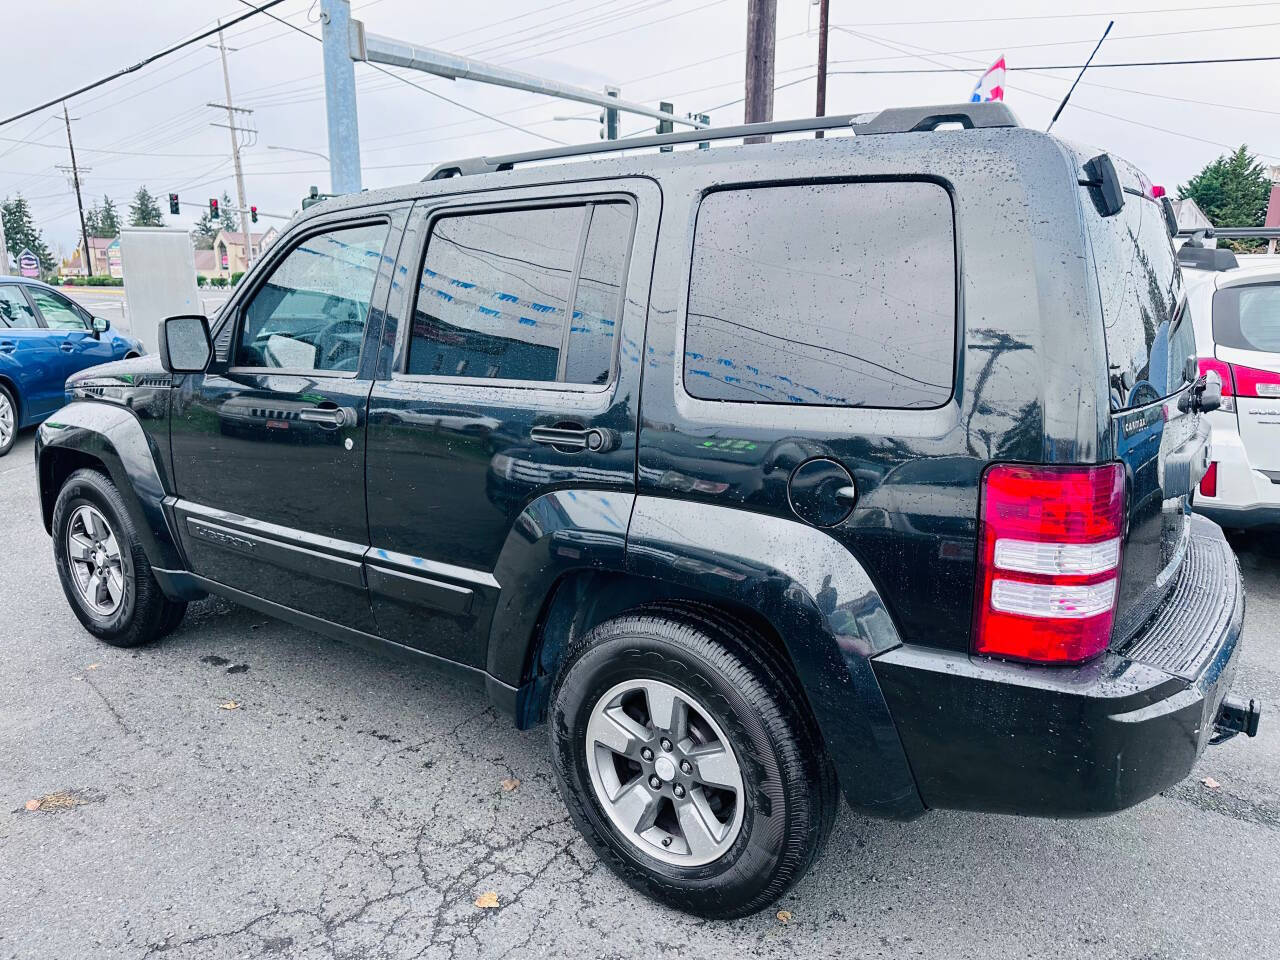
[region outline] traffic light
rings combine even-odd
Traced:
[[[169,193],[169,207],[171,215],[177,215],[179,212],[179,195],[176,193]]]
[[[217,219],[219,213],[219,204],[217,198],[209,198],[209,211],[211,218]]]
[[[258,211],[256,206],[251,205],[250,208],[251,220],[254,224],[258,222]]]
[[[668,134],[673,132],[673,122],[669,120],[660,120],[655,131],[659,134]],[[668,102],[660,102],[659,106],[659,110],[670,115],[674,109],[673,104]],[[669,145],[660,146],[660,152],[672,152],[673,146]]]

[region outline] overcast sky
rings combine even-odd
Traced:
[[[1190,0],[969,1],[918,0],[900,6],[831,0],[829,113],[856,112],[884,106],[965,101],[978,75],[1002,53],[1011,67],[1082,63],[1111,17],[1117,22],[1095,62],[1273,55],[1280,51],[1280,2],[1195,3]],[[587,86],[616,83],[630,100],[674,102],[678,112],[709,111],[717,124],[740,122],[747,0],[354,0],[353,9],[370,30]],[[1170,189],[1226,150],[1245,143],[1269,164],[1280,164],[1280,61],[1267,63],[1092,69],[1053,131],[1070,139],[1100,145],[1132,161]],[[185,202],[235,192],[227,130],[209,125],[226,117],[206,104],[225,99],[217,51],[201,44],[74,100],[69,104],[87,200],[109,194],[123,210],[140,183],[162,198],[177,191]],[[510,90],[407,73],[416,83],[519,127],[513,130],[356,63],[364,185],[374,187],[418,179],[438,160],[493,153],[596,138],[595,109]],[[247,9],[235,0],[197,4],[155,0],[108,3],[3,1],[11,9],[0,67],[0,117],[98,78]],[[265,212],[292,213],[311,184],[329,188],[325,160],[268,146],[328,152],[319,42],[261,15],[226,31],[234,103],[254,110],[248,119],[255,132],[243,154],[248,201]],[[78,233],[74,196],[57,165],[69,162],[61,111],[57,107],[0,128],[0,196],[26,195],[50,246],[69,254]],[[776,119],[814,113],[817,8],[807,0],[778,0]],[[1043,129],[1075,72],[1010,72],[1005,99],[1025,125]],[[288,0],[272,12],[318,37],[318,1]],[[971,72],[871,76],[843,71],[941,67],[962,67]],[[189,226],[201,211],[190,206],[170,224]],[[653,125],[637,117],[623,122],[623,133]],[[591,120],[555,121],[557,114],[587,116]]]

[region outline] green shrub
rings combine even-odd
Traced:
[[[237,285],[246,272],[244,271],[234,271],[231,276],[230,282],[233,287]]]
[[[217,277],[210,278],[210,286],[221,288],[226,287],[228,282],[226,277],[217,276]]]
[[[196,277],[197,287],[205,287],[208,282],[208,278],[202,275],[197,275]]]

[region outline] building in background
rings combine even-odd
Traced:
[[[239,230],[232,232],[220,229],[213,242],[213,248],[215,271],[214,276],[223,276],[229,279],[234,273],[246,271],[250,260],[255,259],[274,242],[278,234],[277,228],[271,227],[261,233],[250,233],[250,252],[248,257],[245,256],[243,235]]]
[[[90,237],[89,241],[94,275],[107,276],[119,279],[123,276],[121,262],[119,238]],[[79,242],[76,246],[71,256],[63,261],[59,269],[60,276],[86,276],[86,267],[82,251],[83,242]]]

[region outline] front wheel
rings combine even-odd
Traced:
[[[0,385],[0,458],[9,453],[15,443],[18,430],[18,410],[16,401],[10,390],[5,385]]]
[[[161,591],[118,491],[107,477],[94,469],[79,469],[63,484],[54,507],[52,527],[55,561],[64,592],[82,626],[108,644],[121,647],[134,647],[159,638],[177,626],[187,604],[168,600]]]
[[[561,788],[574,821],[601,858],[629,884],[675,907],[708,917],[727,918],[755,912],[779,897],[807,871],[824,845],[838,807],[835,776],[790,665],[761,637],[729,615],[705,607],[665,605],[636,611],[600,625],[571,646],[554,689],[550,725],[554,760]]]

